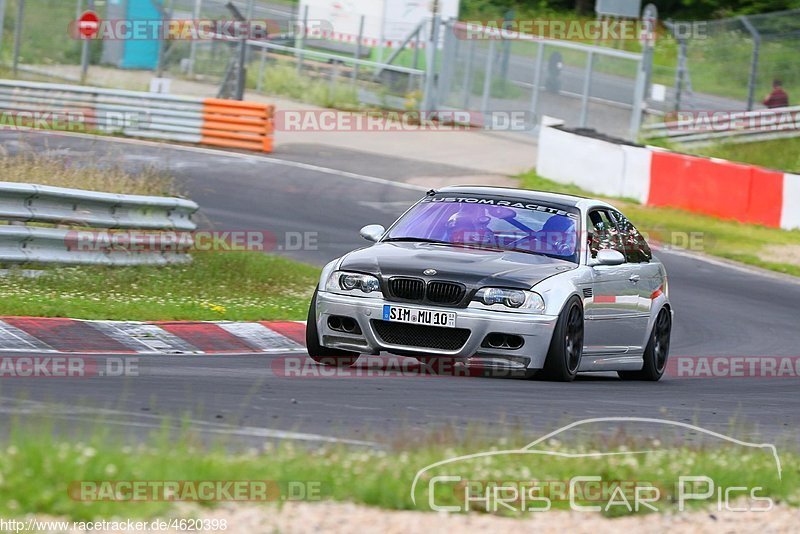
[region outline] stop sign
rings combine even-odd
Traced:
[[[96,13],[92,11],[85,11],[78,20],[78,30],[81,36],[88,39],[92,38],[98,33],[100,19]]]

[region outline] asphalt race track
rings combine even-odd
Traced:
[[[399,432],[432,431],[447,423],[458,430],[475,421],[487,422],[483,427],[498,435],[514,427],[533,437],[560,424],[590,417],[621,416],[655,417],[693,423],[725,434],[735,420],[741,440],[778,437],[797,441],[800,424],[800,378],[670,378],[656,384],[622,382],[610,376],[585,377],[569,385],[511,379],[448,377],[337,377],[289,378],[273,374],[271,362],[280,355],[139,356],[139,377],[64,379],[5,379],[0,382],[0,428],[12,417],[48,414],[66,422],[105,420],[135,434],[146,428],[160,426],[163,418],[189,417],[200,430],[246,440],[278,437],[317,440],[333,437],[365,441]],[[215,151],[139,144],[126,141],[55,134],[0,132],[0,142],[11,153],[23,147],[60,154],[77,163],[121,164],[133,170],[149,164],[167,168],[178,178],[181,188],[202,207],[205,225],[220,230],[268,230],[281,238],[285,232],[318,232],[319,250],[277,251],[319,265],[364,243],[358,236],[359,227],[371,223],[388,224],[423,192],[401,182],[415,176],[470,174],[470,169],[424,166],[407,160],[336,151],[321,159],[313,147],[297,146],[277,157],[230,155]],[[659,254],[669,270],[671,298],[676,312],[671,356],[800,356],[800,282],[664,251]],[[295,162],[325,160],[325,168]]]

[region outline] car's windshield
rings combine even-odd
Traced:
[[[409,211],[394,225],[383,241],[420,241],[462,246],[508,250],[546,255],[578,263],[577,212],[569,212],[563,208],[545,205],[534,201],[514,200],[478,196],[458,197],[432,196],[426,198]]]

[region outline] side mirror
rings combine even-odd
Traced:
[[[360,230],[360,236],[365,239],[372,242],[376,242],[382,237],[385,232],[385,228],[381,225],[373,224],[375,225],[368,225],[364,227]]]
[[[599,265],[612,266],[616,266],[625,263],[625,257],[621,252],[611,249],[602,249],[598,251],[597,256],[593,261],[592,265],[595,266]]]

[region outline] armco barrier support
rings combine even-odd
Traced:
[[[581,131],[573,131],[543,124],[540,131],[537,171],[540,176],[562,183],[577,185],[598,195],[633,198],[649,205],[672,207],[737,221],[787,229],[800,229],[800,176],[729,161],[674,153],[664,149],[653,147],[642,147],[588,135]]]
[[[273,107],[265,104],[219,99],[212,99],[70,85],[10,80],[0,80],[0,112],[12,115],[14,120],[3,120],[4,125],[11,123],[21,126],[28,126],[27,121],[36,128],[36,121],[30,117],[53,115],[62,119],[78,117],[81,121],[77,126],[89,130],[135,137],[271,152],[273,147]],[[69,124],[66,129],[75,130],[75,124]]]
[[[206,99],[203,103],[203,121],[201,131],[201,143],[211,145],[269,152],[273,149],[272,140],[274,107],[264,104],[218,99]]]

